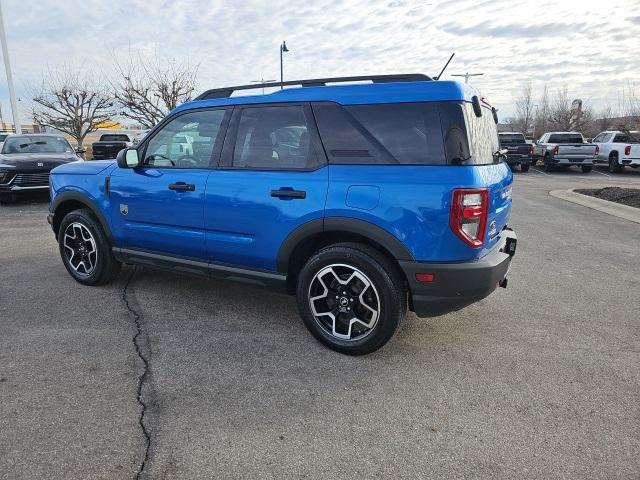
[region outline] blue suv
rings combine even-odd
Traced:
[[[507,225],[511,209],[512,175],[499,148],[496,112],[476,90],[457,82],[435,81],[421,74],[303,80],[270,84],[265,86],[295,87],[257,96],[231,96],[234,92],[263,86],[249,85],[210,90],[174,110],[135,147],[120,151],[116,160],[81,162],[55,167],[50,178],[51,201],[48,219],[56,236],[63,263],[75,281],[88,285],[101,285],[115,278],[122,263],[164,268],[179,272],[231,279],[296,295],[301,318],[314,336],[328,347],[347,354],[365,354],[380,348],[391,338],[408,309],[422,317],[439,315],[459,309],[488,296],[497,286],[506,286],[510,262],[516,247],[516,235]]]

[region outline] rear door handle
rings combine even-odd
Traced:
[[[193,184],[188,184],[184,182],[178,182],[170,184],[168,188],[171,190],[178,191],[195,191],[195,185]]]
[[[284,200],[291,199],[306,199],[306,191],[295,190],[288,188],[282,188],[277,190],[271,190],[271,197],[276,197]]]

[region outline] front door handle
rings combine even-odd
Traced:
[[[188,184],[184,182],[178,182],[170,184],[168,188],[171,190],[178,191],[195,191],[195,185],[193,184]]]
[[[271,190],[271,197],[279,198],[283,200],[294,199],[306,199],[306,191],[294,190],[290,188],[284,188],[284,187],[277,190]]]

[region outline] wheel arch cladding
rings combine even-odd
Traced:
[[[374,248],[384,255],[389,257],[399,266],[398,261],[410,261],[415,259],[407,248],[393,235],[380,227],[365,221],[346,217],[326,217],[323,222],[321,219],[309,222],[299,227],[290,234],[285,240],[279,251],[277,259],[277,268],[279,272],[287,273],[287,287],[289,291],[294,291],[297,274],[305,263],[316,251],[330,244],[346,242],[362,243]]]
[[[93,201],[86,196],[76,192],[65,192],[56,197],[51,208],[53,215],[52,227],[57,238],[62,220],[66,215],[72,211],[85,208],[89,209],[98,221],[110,242],[113,243],[112,235],[108,224],[103,214]]]

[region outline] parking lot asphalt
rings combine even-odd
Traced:
[[[534,169],[515,176],[512,222],[520,239],[508,286],[469,308],[439,318],[419,319],[411,315],[385,349],[357,359],[338,354],[319,345],[301,324],[293,298],[235,284],[127,267],[115,284],[97,288],[83,287],[72,280],[59,260],[56,243],[45,219],[46,201],[31,200],[0,208],[0,478],[134,478],[145,456],[146,439],[141,428],[137,385],[145,371],[140,355],[150,360],[141,394],[150,447],[141,478],[638,478],[640,466],[640,225],[549,196],[548,190],[596,185],[640,185],[640,170],[612,176],[605,171],[547,173]]]

